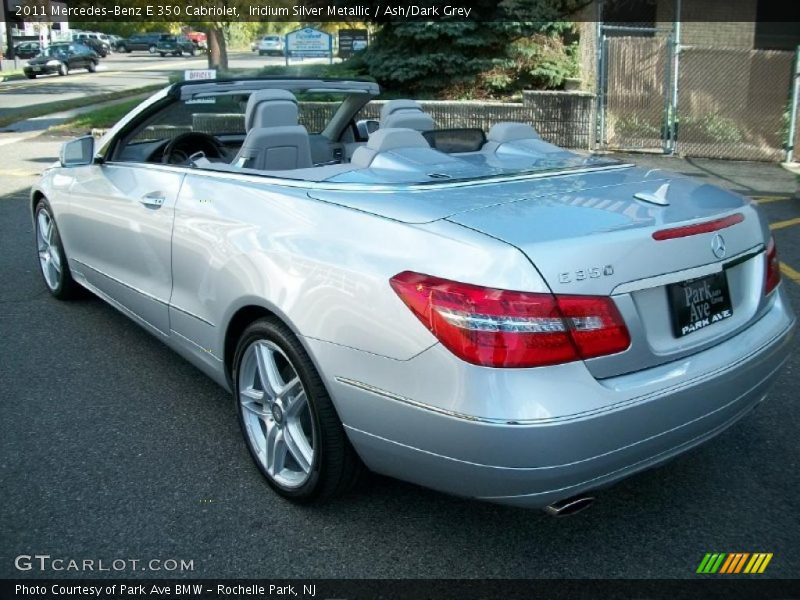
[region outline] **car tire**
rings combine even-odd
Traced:
[[[233,383],[238,419],[248,451],[270,487],[283,497],[298,503],[320,502],[343,493],[353,486],[363,469],[362,463],[350,444],[331,399],[313,363],[297,338],[288,327],[275,318],[262,318],[252,323],[241,336],[234,356]],[[261,372],[266,372],[264,378],[269,383],[262,383]],[[267,391],[281,389],[277,393]]]
[[[34,73],[25,73],[26,78],[30,79],[34,79],[36,78],[36,74]]]
[[[47,288],[51,295],[60,300],[65,300],[78,297],[82,290],[81,286],[75,282],[71,275],[67,259],[54,217],[52,209],[46,199],[42,198],[37,203],[34,212],[34,233],[41,273]]]
[[[264,56],[264,52],[260,50],[259,51],[259,56]]]
[[[65,76],[67,75],[69,71],[68,67],[65,63],[61,63],[58,68],[58,75],[61,76]]]
[[[87,66],[87,70],[91,73],[96,73],[98,64],[94,61],[90,61]]]
[[[162,52],[159,53],[160,57],[164,58],[166,55],[166,53]]]

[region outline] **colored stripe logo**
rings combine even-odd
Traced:
[[[699,574],[763,574],[767,566],[773,557],[773,553],[706,553],[696,571]]]

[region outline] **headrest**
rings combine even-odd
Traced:
[[[298,125],[298,109],[296,97],[290,91],[279,89],[267,89],[253,92],[249,97],[246,108],[245,125],[246,131],[257,128]]]
[[[366,147],[377,152],[382,152],[398,148],[421,147],[428,148],[429,144],[425,139],[420,132],[410,129],[392,128],[384,129],[382,128],[372,133],[369,138]]]
[[[434,129],[435,125],[432,117],[424,112],[420,104],[412,100],[404,100],[392,100],[386,103],[382,108],[380,116],[380,124],[381,128],[404,128],[413,129],[419,131],[425,131]]]
[[[487,136],[488,141],[495,142],[499,144],[524,139],[540,139],[540,137],[533,127],[527,124],[508,122],[502,122],[492,126]]]
[[[423,111],[421,105],[417,102],[413,100],[403,99],[398,99],[396,100],[391,100],[385,103],[382,108],[380,114],[380,120],[382,121],[395,112],[402,110],[410,110]]]

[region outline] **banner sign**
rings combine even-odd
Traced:
[[[216,69],[203,69],[201,70],[185,70],[184,77],[185,81],[212,80],[216,79]]]
[[[287,57],[296,58],[332,58],[333,52],[332,36],[324,32],[308,27],[290,32],[286,36],[286,41],[285,45],[287,53]]]

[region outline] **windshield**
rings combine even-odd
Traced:
[[[245,115],[249,93],[220,95],[178,101],[168,106],[131,138],[130,144],[171,139],[181,133],[198,132],[219,136],[244,136],[246,132],[245,125]],[[319,93],[315,92],[298,92],[294,94],[298,101],[298,122],[305,127],[310,134],[321,133],[348,94],[332,92]]]
[[[52,45],[42,51],[41,55],[47,57],[60,57],[66,55],[69,51],[70,46],[66,45]]]

